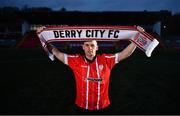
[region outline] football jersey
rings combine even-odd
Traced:
[[[75,76],[76,86],[76,100],[75,102],[77,106],[90,110],[98,110],[106,107],[111,104],[110,103],[110,102],[108,94],[109,83],[110,73],[113,66],[118,62],[117,57],[118,59],[118,55],[116,53],[115,55],[111,54],[102,54],[100,55],[98,54],[93,62],[88,62],[84,56],[80,54],[70,55],[65,54],[65,64],[69,65],[69,67],[71,67]]]

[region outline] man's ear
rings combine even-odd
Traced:
[[[96,46],[96,50],[100,49],[98,48],[100,47]]]

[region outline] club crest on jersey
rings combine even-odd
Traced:
[[[104,67],[103,65],[99,65],[99,70],[102,71]]]

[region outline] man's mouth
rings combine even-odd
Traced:
[[[92,51],[88,51],[88,53],[92,54],[94,52]]]

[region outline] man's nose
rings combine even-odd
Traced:
[[[88,46],[88,49],[92,49],[92,46]]]

